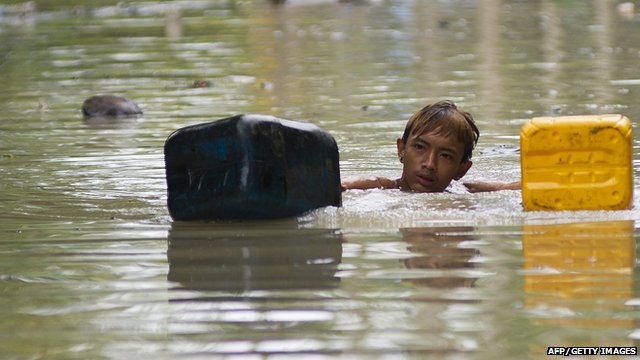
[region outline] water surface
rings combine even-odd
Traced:
[[[395,142],[411,113],[430,102],[449,98],[474,115],[482,133],[466,180],[519,180],[519,129],[534,116],[623,113],[637,124],[640,99],[640,22],[637,15],[617,11],[615,2],[425,1],[374,1],[355,3],[292,0],[280,6],[267,1],[36,1],[36,10],[5,1],[0,14],[0,181],[0,356],[9,359],[119,359],[133,356],[159,359],[228,357],[249,358],[396,358],[515,359],[544,357],[548,346],[636,346],[640,337],[637,270],[638,202],[628,211],[523,212],[519,190],[480,194],[409,194],[396,191],[350,191],[343,194],[343,207],[319,209],[295,218],[270,221],[193,223],[173,222],[167,213],[163,145],[172,130],[242,113],[262,113],[316,124],[334,136],[340,149],[341,176],[368,175],[399,176]],[[115,121],[84,121],[79,110],[83,99],[98,93],[117,93],[138,102],[145,116]]]

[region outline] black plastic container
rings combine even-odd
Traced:
[[[190,126],[177,130],[168,137],[164,146],[169,212],[173,220],[256,219],[265,219],[295,216],[316,208],[327,206],[341,206],[341,194],[338,151],[336,143],[332,136],[312,124],[280,119],[272,116],[251,114],[236,116],[212,122]]]

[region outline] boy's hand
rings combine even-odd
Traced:
[[[521,185],[520,180],[516,182],[507,183],[497,182],[468,182],[462,183],[469,191],[473,193],[478,192],[487,192],[503,190],[517,190],[521,189]]]
[[[384,189],[388,189],[397,188],[397,182],[390,179],[385,178],[381,177],[372,177],[368,178],[348,178],[343,180],[341,184],[341,188],[343,192],[349,189],[371,189],[375,188]]]

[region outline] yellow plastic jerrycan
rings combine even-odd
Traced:
[[[521,153],[522,189],[523,205],[525,210],[612,210],[629,209],[632,205],[633,195],[632,144],[632,129],[630,120],[625,116],[617,114],[595,115],[533,118],[522,127],[520,133]]]

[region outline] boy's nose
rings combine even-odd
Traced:
[[[422,167],[431,170],[435,169],[437,164],[437,155],[435,152],[431,151],[432,152],[427,152],[424,156],[422,160]]]

